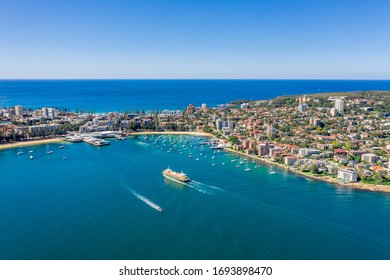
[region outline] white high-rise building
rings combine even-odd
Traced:
[[[216,127],[218,131],[221,130],[222,130],[223,123],[222,120],[218,119],[216,121]]]
[[[330,111],[330,115],[334,117],[337,116],[338,116],[338,110],[335,108],[331,108]]]
[[[308,105],[305,103],[303,104],[299,104],[297,108],[299,112],[303,113],[308,109]]]
[[[56,117],[56,109],[54,108],[48,108],[48,117],[52,119],[55,119]]]
[[[228,120],[227,124],[227,128],[231,130],[233,130],[234,126],[234,122],[230,120]]]
[[[24,110],[23,106],[19,105],[15,106],[15,115],[18,116],[22,116],[23,114],[23,110]]]
[[[48,117],[48,108],[47,107],[43,107],[42,110],[42,114],[44,117]]]
[[[339,113],[343,113],[344,111],[344,100],[340,99],[336,99],[335,102],[335,107]]]
[[[232,130],[234,127],[234,122],[230,120],[226,121],[220,120],[222,119],[217,119],[215,125],[218,131],[226,129],[228,129]]]

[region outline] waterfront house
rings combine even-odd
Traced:
[[[297,161],[300,158],[296,156],[287,156],[285,157],[284,158],[284,163],[287,165],[294,165]]]
[[[339,169],[338,171],[337,178],[341,179],[345,181],[352,182],[357,182],[357,172],[352,169]]]
[[[386,169],[382,167],[377,165],[373,165],[372,167],[371,165],[371,170],[377,173],[383,174],[387,173],[387,170]]]

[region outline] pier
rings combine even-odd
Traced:
[[[74,143],[84,142],[92,145],[97,147],[110,145],[109,141],[102,139],[105,138],[115,138],[121,140],[122,140],[126,139],[122,136],[122,132],[112,131],[102,131],[104,132],[84,133],[82,134],[80,133],[73,134],[65,136],[62,140]]]

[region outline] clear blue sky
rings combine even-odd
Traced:
[[[251,78],[266,79],[270,78],[349,79],[390,79],[390,0],[349,1],[267,0],[176,0],[89,0],[0,0],[0,78],[209,78]]]

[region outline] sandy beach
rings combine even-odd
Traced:
[[[17,142],[2,144],[0,144],[0,150],[3,150],[13,148],[31,146],[36,145],[40,145],[52,143],[57,143],[62,141],[64,141],[59,138],[55,138],[51,139],[44,139],[27,141]]]
[[[164,131],[158,132],[150,131],[146,131],[144,132],[139,132],[129,133],[129,136],[146,135],[190,135],[197,136],[210,137],[214,138],[216,137],[212,134],[203,132],[199,132],[181,131]]]
[[[386,185],[378,185],[362,183],[361,182],[349,183],[340,182],[340,180],[336,178],[332,178],[324,175],[324,176],[321,175],[317,176],[293,169],[291,167],[262,158],[250,155],[247,155],[229,148],[225,148],[224,150],[230,152],[243,156],[256,160],[265,164],[274,165],[289,171],[298,175],[306,177],[311,179],[325,182],[342,187],[347,187],[355,189],[365,190],[377,192],[390,192],[390,186]]]

